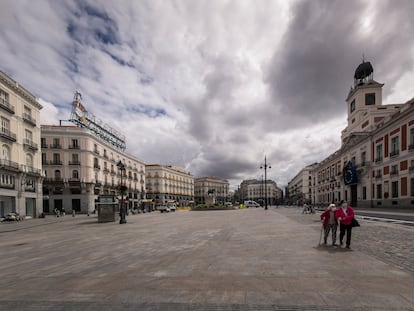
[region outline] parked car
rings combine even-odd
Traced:
[[[177,203],[176,205],[175,201],[173,202],[167,202],[167,206],[169,210],[170,211],[174,212],[176,211]]]
[[[249,207],[260,207],[260,205],[256,202],[251,200],[247,200],[245,201],[244,202],[244,206],[248,208]]]
[[[161,213],[165,212],[169,212],[170,211],[166,204],[157,204],[156,206],[156,210],[160,211]]]

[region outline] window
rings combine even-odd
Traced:
[[[394,156],[399,154],[399,136],[396,136],[391,138],[391,152],[390,156]]]
[[[352,113],[355,109],[355,100],[353,100],[350,105],[350,112]]]
[[[365,186],[362,188],[363,196],[363,200],[366,200],[367,196],[367,191],[365,190],[367,190]]]
[[[382,186],[381,184],[377,184],[377,199],[382,199]]]
[[[72,147],[74,148],[78,148],[79,147],[78,143],[78,139],[72,139]]]
[[[398,174],[398,165],[395,165],[391,166],[391,175],[395,175]]]
[[[31,119],[32,113],[31,109],[29,107],[25,106],[24,107],[23,117],[30,119]]]
[[[378,162],[382,161],[383,157],[383,146],[382,144],[378,144],[376,147],[376,157],[375,161]]]
[[[410,129],[410,147],[411,147],[410,149],[414,148],[414,127]]]
[[[54,178],[57,180],[60,180],[61,178],[61,174],[60,170],[55,170],[54,174]]]
[[[53,147],[58,148],[60,147],[60,139],[58,138],[54,138],[53,141]]]
[[[78,170],[73,170],[72,173],[72,178],[77,179],[79,179],[79,174]]]
[[[2,133],[9,134],[10,134],[10,121],[8,119],[1,117],[1,129]]]
[[[0,104],[8,104],[9,100],[9,97],[8,93],[7,93],[4,91],[0,89]]]
[[[43,165],[46,164],[46,160],[47,162],[46,157],[46,153],[42,153],[42,163]]]
[[[395,181],[391,183],[392,197],[394,198],[398,197],[398,181]]]
[[[41,138],[41,147],[43,148],[47,148],[46,138]]]
[[[412,196],[414,196],[414,178],[411,178],[410,181],[411,195]]]
[[[53,156],[53,163],[56,164],[60,164],[60,154],[56,153],[54,153]]]
[[[8,146],[4,144],[3,146],[2,144],[2,147],[1,158],[5,160],[10,160],[10,150],[9,146]]]
[[[375,93],[367,93],[369,94],[365,94],[365,105],[375,105]]]
[[[72,161],[75,165],[75,163],[79,163],[79,155],[77,154],[72,154]]]
[[[33,140],[33,136],[32,132],[26,129],[25,132],[25,137],[27,141],[31,143]]]
[[[361,153],[361,165],[364,166],[365,166],[366,162],[366,153],[365,151]]]
[[[32,168],[33,166],[33,158],[31,154],[26,154],[26,166]]]

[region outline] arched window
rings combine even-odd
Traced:
[[[72,173],[72,178],[77,179],[79,179],[79,174],[78,170],[73,170]]]
[[[26,154],[26,166],[32,168],[33,166],[33,158],[31,154]]]
[[[54,178],[57,180],[61,179],[61,174],[60,170],[55,170],[54,174]]]
[[[8,145],[4,144],[2,145],[1,158],[5,160],[10,160],[10,149]]]

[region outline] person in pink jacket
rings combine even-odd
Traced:
[[[340,225],[340,236],[339,234],[340,245],[343,245],[343,239],[346,232],[346,248],[350,248],[351,241],[352,227],[352,220],[354,217],[354,211],[352,207],[350,206],[345,202],[341,201],[340,206],[336,211],[335,216]]]
[[[324,233],[324,245],[328,244],[327,243],[327,240],[330,232],[332,229],[332,244],[333,246],[337,246],[336,242],[337,232],[337,221],[335,216],[337,208],[336,208],[335,204],[330,204],[326,210],[320,215],[320,219],[321,219],[323,223]]]

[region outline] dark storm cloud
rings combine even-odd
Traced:
[[[407,64],[412,65],[411,42],[408,37],[413,30],[413,22],[409,12],[413,12],[414,1],[375,1],[371,4],[366,1],[300,1],[292,11],[293,17],[282,42],[283,47],[275,53],[271,62],[266,81],[268,85],[273,103],[278,103],[280,111],[286,118],[280,122],[279,127],[305,127],[312,123],[322,121],[330,117],[345,113],[345,98],[353,80],[354,70],[362,60],[362,56],[373,63],[374,70],[378,69],[377,80],[392,83],[388,77],[396,72],[390,68],[401,67]]]

